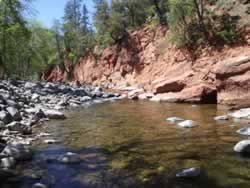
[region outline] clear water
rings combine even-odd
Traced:
[[[50,132],[54,137],[62,142],[54,145],[45,145],[38,142],[35,147],[36,152],[33,161],[21,164],[18,170],[21,175],[19,181],[14,180],[3,187],[29,187],[36,182],[41,182],[53,188],[90,188],[99,187],[108,188],[139,187],[194,188],[250,188],[250,158],[237,155],[233,151],[234,146],[238,141],[248,138],[237,135],[236,131],[249,122],[232,120],[217,122],[213,120],[214,116],[223,115],[227,112],[226,108],[214,105],[200,105],[155,103],[143,101],[124,101],[111,103],[97,104],[87,108],[78,109],[68,112],[68,119],[61,121],[50,121],[36,131]],[[69,165],[49,162],[47,158],[53,158],[68,151],[80,154],[82,160],[80,164]],[[196,121],[200,126],[190,129],[183,129],[165,121],[166,117],[176,116]],[[183,179],[175,178],[175,174],[182,168],[199,167],[203,170],[201,176],[190,179]]]

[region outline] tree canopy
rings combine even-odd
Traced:
[[[26,78],[35,77],[34,73],[38,73],[42,71],[52,64],[63,64],[65,58],[70,59],[72,63],[76,63],[80,57],[97,45],[104,48],[115,43],[119,43],[123,41],[127,38],[129,32],[141,27],[146,24],[159,25],[157,24],[165,25],[170,29],[171,41],[178,46],[194,46],[215,41],[219,41],[223,43],[233,43],[238,40],[237,26],[232,18],[226,15],[218,16],[214,15],[207,7],[212,4],[216,6],[216,1],[208,0],[113,0],[109,1],[105,0],[93,0],[95,11],[90,14],[86,6],[87,0],[68,0],[65,6],[63,18],[56,19],[52,27],[47,28],[37,21],[31,21],[30,15],[33,11],[31,7],[32,0],[0,0],[0,77],[3,72],[8,76]]]

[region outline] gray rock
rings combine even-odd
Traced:
[[[250,153],[250,140],[243,140],[239,142],[234,146],[234,151],[240,153]]]
[[[34,93],[31,98],[31,99],[35,101],[35,100],[39,100],[40,96],[38,94]]]
[[[85,102],[91,100],[92,98],[88,96],[84,96],[80,98],[80,102]]]
[[[228,115],[234,118],[240,119],[245,118],[250,118],[250,108],[243,108],[245,109],[241,109],[232,113],[229,113]]]
[[[182,127],[183,128],[192,128],[196,126],[197,125],[194,121],[190,120],[187,120],[183,121],[179,123],[178,122],[178,126]]]
[[[8,112],[4,111],[0,111],[0,120],[6,124],[10,123],[12,121],[12,117]]]
[[[16,162],[14,158],[12,157],[5,157],[7,158],[2,158],[1,161],[1,167],[5,169],[13,168],[15,166]]]
[[[237,131],[238,134],[246,136],[250,136],[250,125],[247,125],[247,126],[238,130]]]
[[[18,121],[22,120],[21,114],[20,113],[16,108],[12,107],[9,107],[6,109],[12,117],[14,121]]]
[[[1,121],[0,122],[0,129],[6,128],[5,127],[5,123]]]
[[[36,83],[28,82],[26,82],[24,86],[24,88],[29,89],[36,87],[38,85]]]
[[[2,154],[7,155],[12,157],[16,160],[19,161],[30,160],[32,157],[32,152],[29,148],[24,146],[25,145],[19,144],[15,144],[17,145],[10,145],[6,146],[2,152]]]
[[[172,117],[168,118],[165,120],[171,123],[175,123],[180,121],[184,121],[184,119],[177,117]]]
[[[218,116],[214,117],[214,120],[218,121],[227,120],[230,118],[226,115],[222,115],[224,116]]]
[[[32,188],[49,188],[44,184],[40,183],[36,183],[32,185]]]
[[[44,110],[45,115],[49,118],[52,119],[66,119],[66,117],[63,113],[56,110]]]
[[[54,144],[59,143],[59,141],[52,139],[48,139],[44,140],[44,143],[49,144]]]
[[[190,169],[185,169],[180,172],[176,174],[176,177],[181,178],[190,178],[200,176],[201,172],[201,169],[199,168],[188,168]]]
[[[69,153],[67,153],[61,157],[59,158],[59,162],[67,164],[71,164],[80,163],[81,161],[81,159],[79,155],[75,153],[67,152]]]
[[[7,105],[12,107],[17,108],[19,109],[20,107],[18,103],[13,100],[7,99],[9,100],[6,100]]]
[[[24,134],[31,134],[32,132],[31,128],[25,125],[20,122],[17,122],[15,121],[5,126],[9,129],[8,130],[12,131],[16,131],[21,133]]]

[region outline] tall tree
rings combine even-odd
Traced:
[[[15,0],[4,0],[0,1],[0,29],[1,27],[0,34],[1,38],[0,39],[0,59],[1,66],[7,74],[9,73],[8,69],[9,69],[10,64],[14,62],[14,58],[19,55],[13,50],[13,51],[10,49],[17,48],[19,47],[15,46],[20,44],[14,42],[23,37],[29,37],[29,33],[27,29],[25,20],[23,14],[28,8],[27,4],[31,1],[27,0],[21,0],[23,1]],[[9,54],[12,53],[14,54]]]

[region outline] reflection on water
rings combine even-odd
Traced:
[[[56,138],[63,142],[59,144],[48,146],[38,143],[36,147],[37,151],[32,163],[23,164],[19,169],[22,175],[21,182],[17,187],[30,187],[35,182],[42,182],[53,188],[85,188],[104,187],[110,188],[137,187],[198,188],[213,188],[250,187],[250,159],[237,156],[232,149],[237,142],[244,138],[234,132],[247,122],[224,121],[216,123],[212,118],[217,115],[222,115],[226,113],[226,109],[213,105],[194,106],[187,104],[171,104],[146,102],[122,101],[113,103],[98,104],[85,109],[80,109],[69,112],[67,120],[50,122],[40,129],[46,132],[50,132]],[[78,153],[83,161],[79,164],[67,165],[53,162],[49,159],[54,158],[68,151]],[[192,129],[182,129],[165,121],[166,117],[175,116],[196,121],[200,125]],[[176,179],[175,174],[178,170],[190,167],[200,167],[204,171],[200,177],[192,179]],[[12,181],[10,187],[15,186]]]

